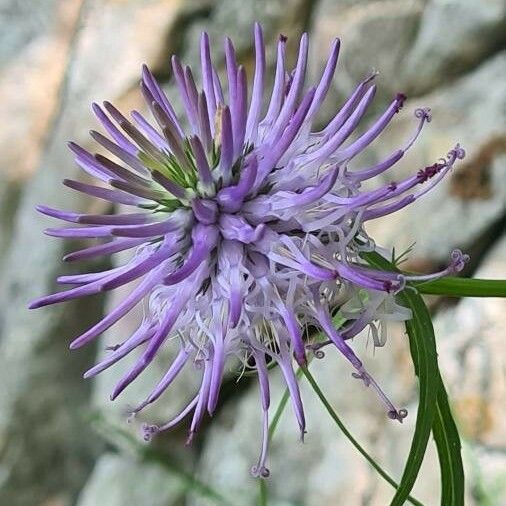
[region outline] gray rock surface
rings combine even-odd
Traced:
[[[404,90],[404,83],[400,77],[400,70],[415,38],[423,11],[423,2],[418,0],[397,0],[362,2],[334,2],[330,0],[321,2],[318,6],[314,20],[314,54],[316,58],[324,59],[331,40],[337,35],[343,42],[339,66],[335,82],[337,90],[341,96],[347,93],[358,82],[375,70],[380,72],[380,84],[377,95],[379,100],[388,100],[393,94]]]
[[[34,172],[38,164],[53,121],[58,109],[58,96],[62,86],[66,64],[80,11],[81,0],[33,2],[13,0],[1,0],[0,5],[0,25],[10,29],[2,29],[0,36],[0,116],[3,120],[3,126],[0,132],[0,150],[2,154],[0,164],[0,263],[7,250],[13,227],[13,219],[24,183]]]
[[[181,499],[185,489],[179,480],[172,476],[159,464],[137,462],[134,457],[106,453],[98,460],[88,482],[78,498],[77,506],[96,506],[100,504],[111,506],[167,506],[178,503]]]
[[[58,240],[42,238],[42,229],[50,224],[50,220],[40,218],[34,210],[36,204],[43,202],[55,207],[84,209],[89,204],[72,192],[62,191],[61,181],[63,177],[78,177],[78,172],[65,145],[69,135],[82,141],[91,123],[90,102],[106,96],[112,98],[121,96],[136,81],[141,63],[157,59],[159,48],[157,37],[162,37],[176,16],[168,2],[152,2],[152,8],[146,12],[141,1],[117,2],[90,1],[82,3],[72,35],[69,40],[68,56],[54,119],[45,134],[47,138],[36,174],[24,190],[17,213],[2,275],[1,307],[6,309],[1,323],[0,358],[0,456],[0,503],[23,506],[41,503],[58,495],[67,504],[83,483],[100,443],[88,430],[90,385],[79,378],[94,353],[94,346],[70,355],[67,345],[71,337],[85,330],[102,312],[100,298],[32,312],[27,311],[28,301],[55,289],[54,278],[63,270],[60,259],[69,246]],[[118,58],[118,52],[125,50],[123,42],[127,36],[133,43],[127,63]],[[149,34],[143,31],[142,23],[148,23],[153,27]],[[110,77],[104,80],[104,68]]]
[[[409,92],[418,94],[429,91],[437,86],[441,85],[482,63],[485,58],[504,46],[506,39],[506,4],[500,0],[430,0],[425,7],[419,29],[411,49],[404,57],[405,63],[402,74]],[[435,45],[435,40],[442,41]]]

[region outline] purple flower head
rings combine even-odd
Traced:
[[[129,212],[106,215],[79,214],[40,206],[39,212],[73,224],[69,227],[46,230],[49,236],[98,239],[97,244],[66,255],[65,261],[81,260],[131,250],[129,262],[104,272],[59,277],[57,282],[74,287],[33,301],[33,308],[107,291],[137,280],[127,297],[103,319],[72,342],[71,349],[86,345],[143,302],[146,309],[138,329],[120,344],[111,348],[107,357],[84,374],[92,378],[136,349],[141,352],[136,362],[120,380],[111,395],[113,400],[150,365],[162,347],[177,346],[174,360],[148,397],[133,410],[135,414],[159,398],[184,368],[194,367],[201,376],[201,386],[179,415],[161,426],[144,426],[145,440],[189,418],[189,442],[198,430],[204,416],[215,412],[227,361],[237,358],[257,375],[263,416],[263,437],[259,462],[252,468],[253,475],[267,477],[268,412],[270,403],[268,365],[277,363],[286,383],[301,434],[305,431],[304,411],[293,364],[306,365],[308,352],[321,356],[323,345],[332,344],[350,363],[355,377],[376,391],[390,418],[402,421],[408,412],[396,408],[367,371],[349,343],[364,328],[370,328],[376,346],[384,345],[386,321],[410,319],[410,311],[396,304],[394,295],[415,277],[374,270],[361,259],[361,252],[376,248],[364,229],[365,222],[403,209],[435,186],[465,154],[458,145],[444,158],[404,179],[364,190],[361,183],[385,172],[404,156],[430,118],[429,109],[416,110],[417,127],[402,147],[374,166],[351,170],[348,164],[380,135],[403,106],[406,97],[400,92],[364,132],[351,138],[375,95],[374,74],[361,81],[324,129],[316,130],[312,125],[331,85],[339,52],[339,39],[333,42],[323,74],[317,85],[304,89],[308,50],[307,34],[301,36],[295,69],[287,71],[285,64],[286,36],[279,37],[274,84],[269,94],[265,87],[265,52],[261,26],[254,27],[256,65],[250,92],[244,67],[238,64],[231,40],[225,39],[226,82],[224,86],[211,59],[208,35],[201,35],[201,86],[196,83],[191,69],[172,57],[172,68],[186,117],[179,119],[167,97],[146,66],[142,72],[141,89],[152,116],[150,122],[135,110],[129,119],[108,102],[92,107],[107,135],[93,131],[92,138],[111,154],[96,155],[70,142],[77,163],[86,173],[102,182],[100,186],[66,179],[63,184],[80,192],[133,209]],[[461,270],[468,257],[454,250],[447,270],[417,279],[430,279]],[[322,332],[329,339],[312,343],[307,334],[308,326]],[[336,312],[345,324],[336,329]]]

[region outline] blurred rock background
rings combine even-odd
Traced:
[[[506,100],[505,3],[501,0],[5,0],[0,0],[0,355],[0,504],[15,506],[164,506],[213,504],[209,494],[195,482],[195,478],[220,491],[234,505],[256,504],[257,483],[247,474],[256,457],[260,429],[256,385],[231,377],[218,414],[191,448],[184,447],[184,431],[161,437],[149,447],[140,442],[138,421],[126,424],[126,409],[146,392],[164,368],[165,356],[114,403],[107,401],[110,387],[126,365],[119,365],[94,381],[82,381],[81,375],[108,343],[118,342],[134,323],[134,317],[117,325],[95,346],[69,353],[69,339],[92,324],[118,297],[96,298],[32,312],[26,310],[28,300],[54,289],[54,277],[68,269],[59,260],[72,245],[41,235],[49,221],[35,214],[34,204],[44,202],[56,207],[89,209],[98,205],[61,189],[60,179],[80,176],[64,143],[71,138],[86,145],[88,129],[96,127],[89,103],[109,99],[124,109],[142,108],[138,82],[141,63],[148,63],[171,96],[175,96],[167,63],[172,52],[193,63],[197,59],[199,31],[208,30],[218,52],[223,34],[231,35],[247,68],[252,67],[251,28],[255,19],[264,23],[270,66],[278,33],[289,35],[292,62],[298,33],[309,31],[311,44],[310,73],[316,79],[323,67],[332,37],[342,38],[342,50],[334,88],[323,111],[322,123],[358,80],[372,69],[379,69],[377,111],[399,90],[410,97],[402,114],[366,156],[373,160],[399,146],[415,123],[412,113],[420,104],[433,108],[433,120],[398,171],[399,176],[432,162],[460,141],[468,155],[443,185],[412,208],[371,224],[370,233],[384,245],[404,249],[417,241],[408,267],[422,271],[441,266],[452,248],[459,247],[473,255],[466,275],[506,277],[505,205],[506,201]],[[467,505],[506,505],[505,301],[491,299],[458,301],[432,298],[440,362],[462,433],[467,477]],[[269,490],[273,505],[388,505],[391,492],[329,421],[321,406],[303,382],[308,422],[307,442],[301,444],[288,408],[271,449]],[[353,432],[395,477],[400,475],[413,430],[417,394],[403,329],[392,327],[388,344],[373,355],[365,337],[354,344],[393,397],[411,410],[406,424],[391,424],[368,391],[351,379],[348,366],[330,352],[313,370],[325,393]],[[440,503],[435,450],[430,448],[413,494],[428,506]],[[144,419],[162,421],[171,415],[192,391],[193,379],[188,375]],[[273,372],[274,403],[282,395],[282,384]],[[96,264],[78,266],[84,271],[101,267]]]

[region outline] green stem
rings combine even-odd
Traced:
[[[376,471],[393,487],[397,489],[399,484],[389,476],[374,460],[358,442],[347,429],[322,392],[316,381],[307,368],[301,368],[303,373],[313,389],[325,407],[331,417],[339,428],[355,447]],[[423,506],[423,504],[416,499],[408,495],[408,499],[414,506]]]
[[[475,279],[452,277],[448,277],[424,283],[412,283],[421,294],[430,294],[451,296],[458,297],[506,297],[506,280],[497,280]]]
[[[268,495],[267,484],[265,479],[259,478],[259,506],[267,506],[268,502]]]

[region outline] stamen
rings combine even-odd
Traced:
[[[152,438],[160,432],[160,429],[158,425],[154,424],[149,424],[145,423],[142,425],[142,429],[143,437],[144,441],[148,442],[152,440]]]
[[[431,274],[425,275],[419,275],[405,276],[406,281],[414,281],[419,282],[428,281],[440,278],[448,275],[457,273],[463,270],[465,266],[470,260],[470,256],[463,253],[460,249],[456,249],[451,252],[450,261],[448,267],[439,272]]]
[[[396,99],[397,105],[396,110],[397,114],[402,108],[407,97],[404,93],[400,92],[396,94]]]

